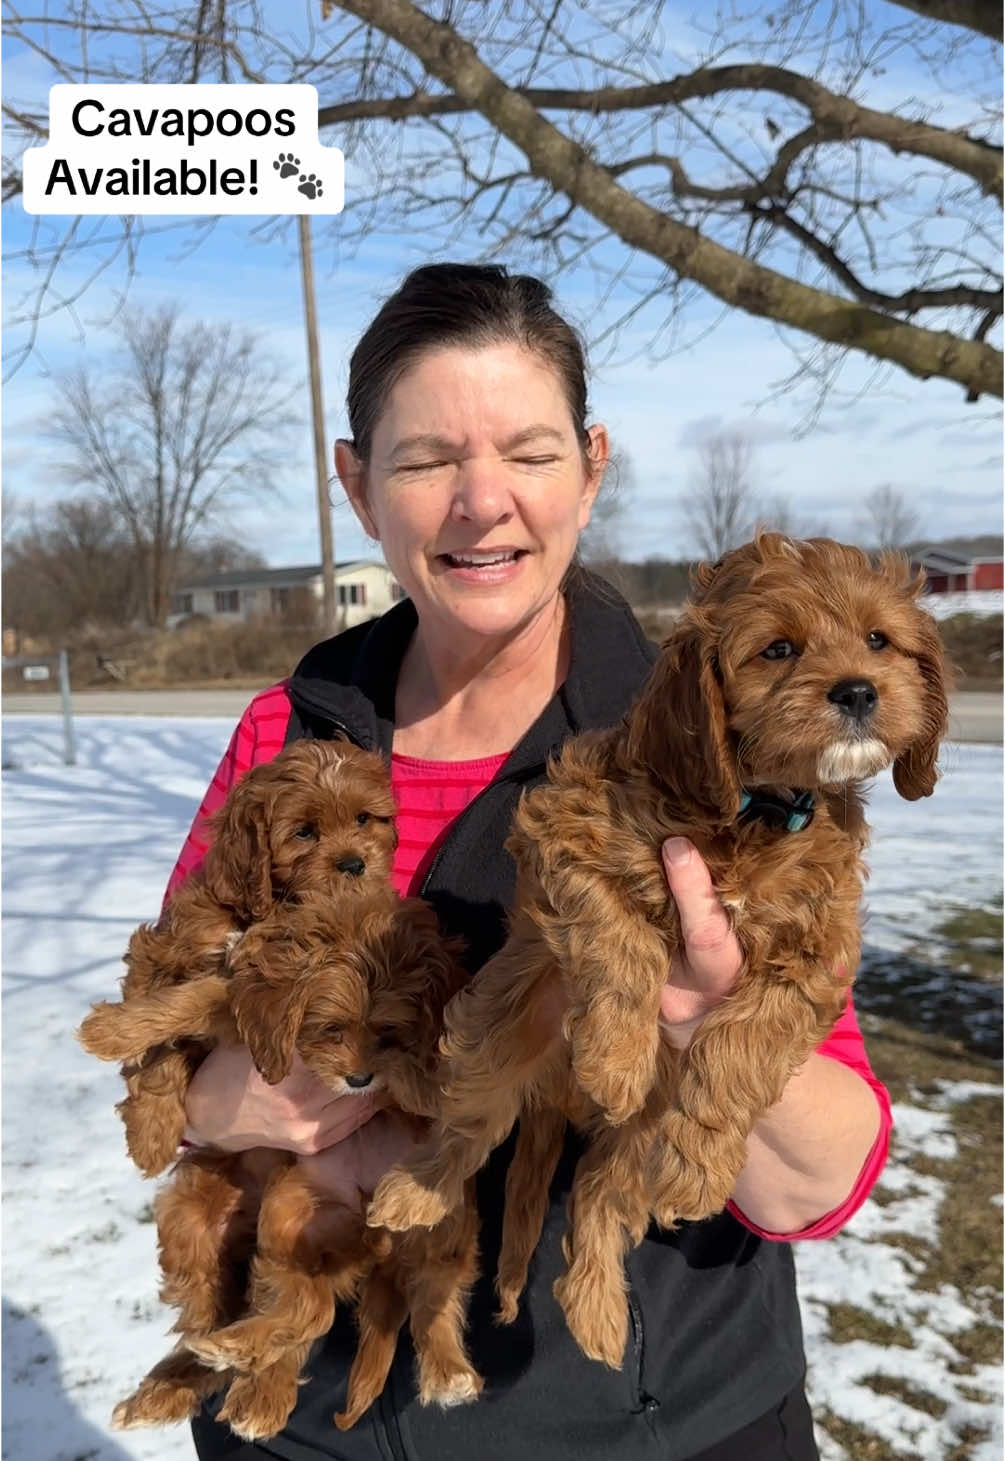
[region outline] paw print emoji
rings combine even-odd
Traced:
[[[278,170],[280,177],[285,179],[294,175],[298,172],[300,165],[300,159],[290,154],[280,153],[273,164],[274,169]]]
[[[323,193],[322,184],[314,173],[306,175],[301,174],[297,190],[310,199],[321,197]]]

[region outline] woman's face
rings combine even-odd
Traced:
[[[413,600],[425,628],[483,638],[513,637],[552,606],[601,481],[609,450],[604,427],[590,428],[590,463],[587,467],[557,375],[535,354],[513,343],[475,349],[451,347],[425,353],[396,383],[376,424],[368,469],[362,475],[358,458],[345,442],[336,448],[336,466],[363,528],[380,542],[390,569]]]

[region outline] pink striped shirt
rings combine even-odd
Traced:
[[[467,762],[433,762],[392,754],[391,785],[398,808],[399,841],[391,876],[399,893],[415,893],[453,821],[490,782],[506,759],[505,754]],[[203,862],[208,843],[206,821],[223,803],[230,790],[251,767],[271,759],[283,748],[290,711],[290,703],[285,680],[256,696],[242,716],[200,806],[168,884],[165,902],[185,878]],[[863,1204],[887,1161],[892,1123],[889,1094],[871,1069],[850,997],[846,1008],[817,1053],[845,1065],[857,1072],[875,1093],[881,1116],[877,1138],[849,1197],[839,1207],[799,1233],[777,1234],[761,1230],[730,1201],[727,1209],[749,1229],[767,1239],[777,1241],[824,1238],[836,1234]]]
[[[397,809],[396,823],[399,840],[394,862],[393,879],[396,888],[403,896],[417,893],[451,823],[491,781],[507,758],[508,753],[475,760],[452,762],[429,761],[393,753],[391,760],[391,786]]]

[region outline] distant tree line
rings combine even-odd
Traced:
[[[142,624],[148,621],[147,561],[109,503],[101,498],[83,497],[61,500],[43,512],[8,498],[4,500],[3,585],[3,621],[23,642],[65,644],[104,630]],[[179,582],[214,573],[265,565],[262,555],[218,534],[185,544],[175,561]]]

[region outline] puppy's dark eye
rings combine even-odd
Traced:
[[[360,826],[366,825],[370,819],[370,814],[365,811],[358,813],[356,820]]]
[[[328,1027],[325,1033],[325,1038],[330,1044],[339,1045],[344,1042],[344,1032],[341,1026],[333,1025]]]
[[[761,657],[770,660],[778,660],[796,656],[798,651],[791,641],[780,639],[771,643],[761,653]]]
[[[889,642],[888,638],[882,632],[873,630],[867,636],[867,644],[871,650],[880,650],[886,647]]]
[[[297,839],[306,841],[311,840],[317,840],[318,832],[315,824],[305,823],[297,827],[294,834]]]

